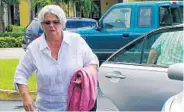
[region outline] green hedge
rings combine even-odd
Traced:
[[[10,25],[6,27],[5,30],[9,32],[24,32],[26,28],[25,26],[20,26],[14,25]]]
[[[0,48],[8,48],[21,47],[22,42],[23,38],[23,36],[19,37],[0,37]]]
[[[17,37],[24,36],[24,32],[0,32],[0,37]]]
[[[12,29],[12,32],[24,32],[26,28],[25,26],[21,26],[11,25]]]

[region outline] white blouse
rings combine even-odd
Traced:
[[[81,36],[75,33],[67,32],[68,31],[63,31],[63,41],[60,48],[58,55],[58,59],[56,61],[51,55],[51,51],[46,42],[44,34],[42,35],[31,43],[28,47],[25,55],[20,61],[17,67],[14,78],[14,83],[24,84],[27,85],[28,79],[31,74],[35,71],[36,72],[37,86],[38,84],[36,103],[37,109],[41,111],[56,110],[54,111],[61,110],[66,110],[67,105],[68,89],[69,84],[72,76],[75,72],[83,67],[88,65],[91,64],[95,64],[99,65],[98,59],[84,40]]]

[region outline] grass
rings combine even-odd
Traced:
[[[13,82],[15,70],[18,64],[19,60],[20,59],[0,59],[0,89],[10,90],[14,90],[14,86]],[[32,91],[36,90],[37,86],[36,84],[36,80],[35,73],[33,73],[29,79],[28,83],[28,87],[30,91]]]

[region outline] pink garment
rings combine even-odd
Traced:
[[[68,111],[88,111],[92,109],[94,105],[97,98],[97,72],[91,68],[90,67],[86,67],[83,69],[79,70],[75,73],[74,74],[71,80],[69,87],[68,106]],[[82,82],[81,87],[78,86],[74,83],[71,81],[75,81],[77,77],[78,73],[81,73],[81,80]]]

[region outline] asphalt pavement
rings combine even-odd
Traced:
[[[24,111],[23,105],[22,101],[0,101],[0,111]],[[98,97],[97,102],[97,111],[118,111],[118,110],[107,98],[103,97],[99,96],[101,97]]]
[[[108,99],[104,96],[100,89],[101,88],[98,88],[98,92],[97,107],[97,111],[118,111],[118,110],[114,104]],[[25,53],[25,51],[21,48],[0,48],[0,59],[11,59],[18,58],[22,57]],[[0,100],[0,111],[24,111],[22,101],[4,101]]]

